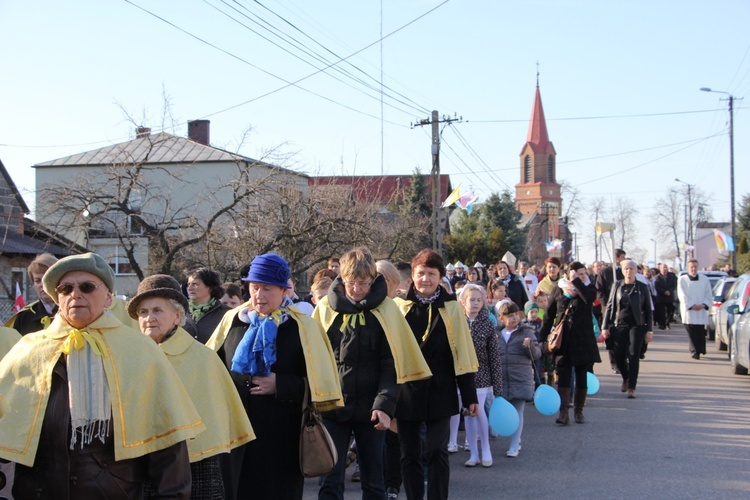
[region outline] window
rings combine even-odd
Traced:
[[[555,183],[554,166],[555,160],[554,156],[550,155],[548,158],[547,167],[547,172],[548,182],[551,183]]]
[[[524,157],[524,178],[523,182],[528,183],[532,182],[532,170],[531,157],[528,155]]]
[[[111,257],[109,264],[117,276],[130,275],[135,275],[133,268],[128,258],[123,255],[117,254],[112,258]]]

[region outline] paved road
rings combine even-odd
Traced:
[[[450,498],[455,499],[526,498],[653,498],[666,499],[705,498],[750,498],[750,377],[731,375],[725,351],[720,353],[709,341],[708,355],[697,361],[689,358],[685,330],[679,326],[672,330],[657,333],[642,364],[636,400],[628,400],[619,390],[621,379],[609,370],[608,363],[598,364],[595,369],[601,383],[600,393],[589,397],[585,411],[587,422],[580,426],[572,423],[566,427],[555,426],[554,417],[544,417],[527,404],[522,452],[514,459],[505,457],[509,438],[499,438],[491,442],[495,465],[488,469],[462,467],[469,453],[460,452],[451,456],[451,479]],[[349,481],[350,468],[347,474],[346,499],[361,498],[360,485]],[[317,498],[317,480],[309,479],[306,484],[305,499]]]

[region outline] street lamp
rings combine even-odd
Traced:
[[[707,87],[703,87],[699,89],[705,92],[718,93],[727,95],[729,115],[729,128],[730,150],[730,228],[732,240],[735,240],[735,200],[734,177],[734,159],[733,136],[733,108],[734,96],[728,92],[716,90]],[[736,269],[737,265],[736,260],[736,248],[731,255],[732,269]]]
[[[694,245],[693,234],[692,206],[692,185],[686,182],[679,179],[680,178],[675,178],[675,181],[686,185],[688,193],[688,230],[685,236],[686,244],[692,246]],[[694,256],[694,248],[691,252],[691,256],[695,257]],[[686,252],[687,255],[687,249]]]

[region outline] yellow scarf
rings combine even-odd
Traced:
[[[1,360],[22,337],[17,331],[11,328],[0,326],[0,358]]]
[[[192,438],[206,428],[177,375],[158,346],[148,337],[123,325],[119,320],[106,313],[85,328],[88,332],[104,349],[108,355],[102,359],[111,396],[115,460],[122,460],[142,456]],[[33,466],[39,442],[42,424],[50,393],[53,369],[62,354],[62,348],[74,329],[64,321],[61,315],[57,315],[48,329],[24,336],[0,363],[0,457],[29,466]]]
[[[286,309],[292,319],[297,322],[306,365],[307,376],[311,394],[311,401],[315,403],[317,409],[321,411],[328,411],[343,406],[343,402],[337,368],[331,347],[326,334],[321,328],[320,324],[302,312],[294,306],[290,306]],[[236,317],[242,310],[251,306],[249,301],[226,313],[205,345],[215,351],[220,349],[223,344]]]
[[[445,326],[453,357],[455,373],[457,376],[463,374],[476,372],[478,369],[478,362],[471,335],[464,313],[460,305],[457,301],[446,301],[444,307],[439,309],[439,313]],[[397,297],[394,301],[404,316],[406,315],[414,304],[414,302]],[[410,337],[414,338],[413,333]]]
[[[385,332],[394,361],[397,375],[397,384],[430,378],[432,374],[408,325],[392,299],[387,298],[376,308],[371,310]],[[320,300],[313,314],[313,318],[319,321],[326,332],[339,313],[331,309],[327,296]],[[342,327],[358,315],[343,314]],[[358,313],[362,316],[361,322],[364,326],[364,313]],[[352,326],[356,326],[355,322]]]
[[[191,463],[222,453],[226,453],[254,439],[255,435],[245,409],[228,372],[215,352],[198,342],[182,328],[178,327],[176,332],[160,346],[182,381],[206,426],[206,430],[187,443]]]

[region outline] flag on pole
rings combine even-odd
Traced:
[[[563,249],[563,241],[559,239],[553,239],[545,244],[547,252],[548,251],[549,252]]]
[[[726,253],[735,251],[733,239],[732,237],[724,232],[717,229],[713,229],[717,248],[720,253]]]
[[[460,183],[451,193],[446,199],[441,206],[442,208],[446,208],[457,201],[461,198],[460,191]]]
[[[23,297],[20,286],[18,282],[16,282],[16,290],[14,308],[14,312],[18,312],[25,307],[25,303]]]
[[[471,214],[473,210],[473,204],[477,201],[478,197],[472,192],[470,192],[464,195],[463,195],[455,202],[457,206],[465,210],[467,214]]]

